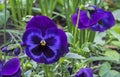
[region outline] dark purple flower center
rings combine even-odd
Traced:
[[[96,10],[89,10],[87,11],[91,14],[95,13]]]
[[[48,58],[50,58],[54,56],[55,54],[51,48],[48,46],[50,46],[54,45],[55,41],[56,41],[54,37],[49,37],[45,39],[45,40],[37,36],[33,36],[32,39],[33,43],[37,45],[36,47],[32,49],[32,53],[37,56],[41,56],[39,55],[43,54]]]
[[[85,73],[84,72],[79,76],[82,77],[86,77]]]
[[[53,57],[55,53],[54,54],[53,50],[50,49],[47,45],[43,46],[40,44],[38,46],[32,49],[32,53],[37,56],[41,55],[42,53],[48,58],[49,58]],[[39,51],[38,52],[38,50],[39,50]]]
[[[104,24],[102,20],[100,20],[97,22],[101,25],[105,25]]]

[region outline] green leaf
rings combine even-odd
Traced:
[[[101,32],[103,33],[97,33],[94,41],[96,44],[104,45],[105,41],[101,39],[106,36],[106,32]]]
[[[0,24],[2,25],[7,22],[7,21],[10,16],[10,14],[8,10],[6,10],[6,21],[5,18],[5,10],[4,10],[0,12]]]
[[[119,49],[120,47],[120,42],[118,41],[112,41],[111,44],[118,47]]]
[[[5,9],[5,5],[1,3],[0,4],[0,11]]]
[[[67,32],[66,32],[68,43],[72,44],[73,42],[73,37],[71,33]]]
[[[107,51],[106,51],[104,55],[117,61],[118,63],[119,59],[119,53],[117,51],[113,50],[109,50]]]
[[[37,67],[37,63],[35,61],[31,60],[30,62],[33,66],[34,69],[38,68]]]
[[[118,10],[113,11],[113,16],[114,14],[115,20],[116,20],[120,21],[120,9],[116,9]]]
[[[31,75],[32,71],[30,70],[29,70],[24,73],[25,77],[31,77]]]
[[[120,23],[116,23],[115,26],[112,27],[112,31],[113,29],[116,33],[120,34]]]
[[[58,3],[62,5],[64,5],[64,4],[63,0],[58,0]]]
[[[82,47],[82,51],[86,52],[90,52],[89,45],[90,47],[90,43],[86,42],[83,44],[82,43],[81,49]]]
[[[18,46],[18,44],[10,44],[9,46],[8,44],[7,50],[11,50],[17,48]]]
[[[91,61],[89,62],[94,61],[102,60],[109,61],[114,61],[114,59],[104,56],[99,56],[97,57],[91,57],[87,59],[85,60],[87,61]]]
[[[31,15],[27,15],[27,16],[22,18],[22,21],[29,22],[30,20],[33,16]]]
[[[116,76],[116,77],[120,77],[120,73],[119,72]]]
[[[115,38],[119,40],[120,42],[120,35],[114,31],[112,30],[110,30],[110,32],[114,37]]]
[[[119,72],[114,70],[111,70],[102,77],[119,77],[120,77],[120,75],[118,76]]]
[[[67,59],[68,58],[79,59],[84,59],[86,58],[82,56],[75,53],[68,52],[70,53],[66,54]]]
[[[104,75],[110,71],[111,67],[109,63],[107,62],[106,62],[102,64],[99,72],[100,77],[104,77]]]

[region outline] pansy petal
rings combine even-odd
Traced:
[[[91,30],[96,31],[102,32],[107,29],[104,27],[102,27],[104,26],[98,23],[95,24],[90,27]]]
[[[80,14],[80,18],[78,24],[78,28],[82,30],[83,30],[89,27],[89,20],[87,16],[87,13],[85,11],[81,10]],[[76,13],[72,15],[72,22],[76,27],[77,19],[78,14]]]
[[[1,77],[21,77],[22,70],[20,68],[15,74],[11,75],[4,75]]]
[[[47,46],[45,47],[43,52],[46,57],[46,58],[50,58],[54,56],[55,55],[54,51]]]
[[[34,49],[31,48],[31,50],[30,47],[25,47],[27,48],[26,51],[27,55],[33,59],[35,61],[39,63],[41,63],[50,64],[55,62],[59,60],[60,57],[64,55],[64,54],[68,52],[68,47],[67,38],[65,34],[66,33],[62,31],[62,30],[54,28],[50,28],[46,30],[46,33],[44,37],[42,38],[46,41],[46,45],[48,46],[40,46],[36,49],[32,48]],[[33,54],[30,53],[32,49],[33,51],[32,52]],[[40,55],[35,55],[35,54],[39,54]]]
[[[93,73],[91,68],[84,68],[80,69],[76,74],[75,77],[93,77]]]
[[[22,74],[22,70],[20,69],[13,75],[11,77],[21,77],[21,74]],[[10,77],[10,76],[9,77]]]
[[[115,24],[115,20],[111,12],[107,12],[107,14],[102,20],[103,24],[109,27],[111,27]]]
[[[83,25],[80,21],[78,24],[78,28],[82,30],[84,30],[90,26],[87,26]]]
[[[60,46],[61,45],[59,53],[60,52],[65,52],[61,54],[63,55],[67,53],[68,53],[68,46],[67,37],[64,31],[63,31],[59,29],[58,30],[58,34],[60,38],[61,42]]]
[[[54,37],[54,39],[57,39],[53,41],[56,41],[52,43],[56,43],[52,46],[50,47],[54,47],[56,49],[61,50],[57,53],[64,55],[63,54],[68,52],[68,46],[67,37],[65,33],[66,32],[64,32],[60,29],[50,28],[52,29],[47,29],[45,38]]]
[[[41,48],[38,44],[38,46],[34,47],[31,51],[34,55],[39,56],[42,54]]]
[[[1,60],[0,63],[0,72],[2,70],[3,64]]]
[[[41,53],[40,48],[39,44],[40,46],[40,42],[42,39],[42,34],[40,29],[29,29],[25,31],[23,35],[22,39],[26,46],[25,51],[28,56],[32,58],[34,58],[35,54],[37,56],[41,55],[42,51]],[[32,56],[32,54],[33,54],[33,55]]]
[[[45,39],[45,41],[46,41],[48,46],[53,46],[55,44],[56,40],[54,37],[55,36],[52,36]]]
[[[76,26],[77,20],[77,13],[73,14],[71,18],[72,18],[72,22],[74,25],[75,26]]]
[[[91,15],[90,24],[91,25],[95,24],[96,23],[107,15],[105,11],[101,9],[96,9],[95,12],[90,14]]]
[[[89,26],[89,19],[86,11],[82,10],[80,10],[80,19],[81,23],[85,26]]]
[[[42,30],[46,30],[47,28],[51,28],[52,27],[57,28],[56,24],[49,18],[46,16],[34,16],[28,23],[26,27],[26,29],[33,28],[37,28]]]
[[[4,66],[2,72],[3,75],[13,75],[14,74],[19,70],[20,66],[20,62],[18,58],[12,58],[14,59],[10,59]]]
[[[2,77],[2,72],[0,70],[0,77]]]
[[[106,12],[107,15],[103,18],[97,23],[91,26],[90,29],[96,31],[102,32],[106,30],[112,28],[110,27],[114,26],[115,22],[115,20],[111,12]],[[100,23],[99,24],[99,22],[100,22]]]
[[[42,36],[41,30],[37,29],[29,29],[25,31],[23,35],[22,39],[25,45],[28,45],[39,44],[41,40]]]
[[[2,77],[2,68],[3,66],[2,61],[0,61],[0,77]]]

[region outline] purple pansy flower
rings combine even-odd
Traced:
[[[20,48],[17,48],[14,50],[14,53],[17,57],[20,53]]]
[[[6,52],[6,53],[11,51],[12,50],[8,50],[8,46],[3,47],[1,48],[2,52]]]
[[[39,63],[41,63],[50,64],[55,62],[59,60],[59,58],[68,52],[68,47],[67,38],[65,34],[65,32],[60,29],[58,29],[56,25],[52,20],[45,16],[34,16],[28,23],[26,29],[26,30],[23,35],[22,39],[26,47],[25,46],[25,51],[28,56],[35,61]]]
[[[22,73],[20,66],[20,62],[18,58],[14,58],[12,59],[11,59],[4,64],[0,61],[0,77],[21,77],[21,73]]]
[[[111,12],[110,11],[106,11],[97,7],[98,6],[92,6],[90,7],[94,9],[88,10],[80,10],[80,17],[78,25],[78,29],[79,27],[82,31],[83,30],[87,28],[90,28],[92,30],[101,32],[106,30],[112,27],[115,23],[114,17],[113,16]],[[76,13],[72,15],[72,21],[74,25],[76,25],[78,16],[78,13],[79,9],[77,9]]]
[[[90,25],[92,25],[99,21],[100,18],[102,18],[102,13],[100,12],[96,12],[92,13],[92,11],[90,12],[86,10],[80,10],[80,17],[78,18],[80,18],[78,22],[78,29],[79,27],[82,31],[83,30],[90,27]],[[77,9],[76,13],[72,15],[72,21],[75,26],[76,26],[77,22],[78,14],[79,9]],[[96,16],[98,16],[97,20],[96,17]],[[88,14],[89,14],[89,15],[88,16]]]
[[[93,77],[93,72],[91,68],[81,68],[76,74],[74,77]]]
[[[93,23],[90,27],[91,30],[102,32],[109,29],[113,26],[115,25],[115,20],[113,15],[110,11],[106,11],[95,6],[94,8],[96,9],[94,11],[99,13],[100,11],[102,16],[100,17],[96,15],[95,16],[96,20],[97,19],[99,18],[98,22],[94,24]]]
[[[2,52],[9,53],[10,53],[11,54],[10,55],[14,53],[15,54],[14,55],[18,56],[20,53],[20,48],[18,46],[15,50],[14,48],[9,50],[9,47],[7,46],[2,48],[1,47]],[[12,53],[9,52],[14,52]]]

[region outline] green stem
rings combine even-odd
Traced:
[[[44,7],[45,4],[42,4],[46,2],[43,0],[39,0],[39,4],[41,11],[42,15],[46,15],[45,16],[47,15],[45,8],[46,10],[46,6]]]
[[[4,28],[4,46],[6,43],[6,22],[7,22],[6,18],[6,14],[7,6],[6,8],[7,5],[6,0],[5,1],[5,15]]]
[[[49,16],[51,19],[53,11],[57,3],[57,0],[50,0],[50,9]]]
[[[70,28],[69,19],[69,15],[68,10],[69,6],[69,2],[70,1],[66,0],[64,2],[65,14],[67,22],[68,29],[70,32]]]
[[[74,45],[76,43],[76,39],[77,37],[76,36],[78,28],[78,25],[80,17],[80,7],[79,9],[77,19],[77,21],[74,34]]]
[[[81,29],[80,34],[80,48],[82,46],[83,42],[83,35],[84,37],[83,32]]]
[[[10,0],[10,4],[12,15],[15,25],[16,26],[17,26],[16,17],[17,19],[16,12],[17,12],[15,8],[16,8],[15,2],[17,1],[14,0]],[[5,0],[5,1],[6,1],[7,0]]]
[[[90,32],[88,36],[89,36],[89,40],[88,38],[89,41],[87,41],[92,43],[94,40],[96,33],[95,31],[90,30]]]
[[[63,70],[64,67],[62,63],[61,65],[61,69],[62,69],[61,73],[62,77],[64,77],[64,68]]]
[[[21,11],[20,4],[20,0],[16,1],[17,10],[18,20],[19,21],[21,21],[22,17],[21,19]]]
[[[4,53],[4,59],[6,62],[7,53]]]
[[[26,10],[25,8],[26,12],[25,10],[25,15],[27,15],[29,11],[29,6],[28,8],[29,4],[29,0],[26,0]]]
[[[24,62],[24,59],[21,59],[20,61],[22,68],[22,77],[25,77],[24,73],[26,69]]]
[[[2,50],[0,48],[0,60],[2,60]]]
[[[44,77],[49,77],[48,74],[48,66],[44,64],[43,66],[44,72]]]
[[[20,44],[18,44],[18,46],[20,49],[20,53],[22,53],[22,48]]]
[[[28,14],[31,15],[32,15],[32,10],[33,0],[31,0],[29,3],[29,9]]]
[[[20,2],[19,5],[20,3],[21,12],[21,16],[24,17],[25,15],[24,10],[24,6],[22,0],[18,1]]]

